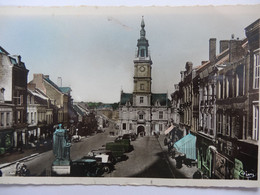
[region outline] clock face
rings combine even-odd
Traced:
[[[145,70],[145,67],[143,66],[142,66],[138,69],[142,72],[146,71]]]

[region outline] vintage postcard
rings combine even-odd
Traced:
[[[0,7],[0,166],[0,184],[82,184],[176,186],[256,187],[260,186],[259,177],[259,95],[260,65],[259,61],[260,47],[260,5],[237,5],[233,6],[156,7]]]

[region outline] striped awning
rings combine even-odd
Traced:
[[[173,130],[174,126],[172,125],[166,130],[165,130],[164,134],[166,135]]]
[[[196,160],[196,136],[192,135],[193,134],[189,134],[185,136],[174,144],[174,146],[177,150],[177,151],[182,153],[185,154],[188,159],[191,159]]]

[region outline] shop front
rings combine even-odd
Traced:
[[[10,129],[6,130],[0,131],[0,155],[10,151],[12,150],[14,142],[14,131],[13,129]]]

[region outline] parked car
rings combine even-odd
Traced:
[[[125,149],[125,148],[122,144],[113,142],[106,143],[106,147],[105,145],[106,150],[110,150],[111,151],[113,155],[117,162],[118,161],[123,160],[127,157],[124,155]]]
[[[113,169],[114,171],[114,165],[116,162],[116,161],[115,157],[114,157],[112,152],[110,150],[106,150],[102,149],[103,150],[92,150],[92,151],[88,153],[88,157],[89,156],[97,158],[100,158],[101,160],[102,165],[101,167],[103,171],[104,172],[108,173],[112,171]]]
[[[122,139],[129,139],[131,141],[135,141],[137,137],[138,136],[134,133],[130,133],[128,134],[124,134],[122,137]]]
[[[100,166],[97,161],[97,159],[85,158],[83,158],[78,160],[72,161],[71,166],[71,176],[82,177],[94,177],[99,176],[102,174],[101,171]]]

